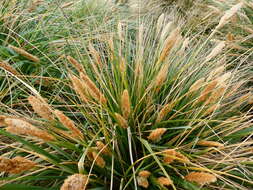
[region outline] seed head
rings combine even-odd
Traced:
[[[174,183],[173,182],[170,178],[164,177],[159,177],[157,180],[158,184],[163,187],[164,186],[170,186]]]
[[[70,75],[69,77],[73,85],[73,88],[75,91],[79,96],[81,100],[85,103],[89,102],[88,101],[88,99],[85,94],[85,84],[83,84],[83,83],[80,79],[73,75]]]
[[[92,156],[95,161],[95,162],[99,167],[104,168],[106,164],[103,158],[100,156],[94,151],[92,152]]]
[[[168,70],[169,66],[169,64],[164,64],[166,65],[163,65],[158,73],[157,77],[156,75],[155,84],[155,88],[159,90],[159,89],[163,84],[167,77]]]
[[[49,106],[45,100],[43,100],[31,95],[31,96],[28,97],[28,101],[31,105],[33,109],[38,115],[44,119],[51,121],[54,119],[53,115],[52,115],[50,106]]]
[[[6,62],[1,62],[0,60],[0,68],[2,68],[11,73],[15,75],[20,75],[20,73],[8,63]]]
[[[150,140],[155,142],[160,141],[162,136],[167,130],[166,128],[158,128],[154,130],[148,135],[150,136],[146,137]]]
[[[136,177],[138,185],[144,188],[148,188],[149,187],[149,183],[147,179],[147,178],[139,176],[137,176],[137,179]]]
[[[54,111],[54,112],[57,117],[62,124],[71,131],[74,137],[78,137],[82,139],[83,139],[83,135],[81,131],[75,126],[74,122],[63,113],[61,111],[57,110]]]
[[[194,92],[201,88],[203,85],[205,81],[205,79],[203,78],[201,78],[199,79],[193,83],[194,84],[190,87],[189,92]]]
[[[98,52],[90,42],[88,48],[90,52],[90,53],[95,61],[95,62],[98,66],[102,66],[102,63],[101,58]]]
[[[211,147],[224,147],[224,144],[214,141],[210,141],[203,140],[199,141],[198,141],[197,145]]]
[[[13,133],[19,135],[25,135],[33,137],[36,137],[43,140],[47,142],[47,141],[51,141],[55,139],[54,137],[47,132],[39,129],[31,124],[27,122],[20,119],[8,118],[7,118],[3,121],[5,122],[7,126],[6,130],[11,133]]]
[[[212,50],[210,54],[206,57],[205,62],[207,62],[211,60],[211,59],[215,57],[222,52],[222,51],[225,46],[225,41],[220,41],[222,42],[219,42],[217,46]]]
[[[174,106],[174,104],[173,103],[169,103],[167,104],[162,108],[158,114],[156,121],[156,123],[160,122],[161,121],[166,117],[169,112],[171,112]]]
[[[125,129],[128,128],[128,122],[124,119],[125,118],[120,115],[121,114],[115,113],[115,116],[118,123],[120,127],[125,128]]]
[[[85,71],[83,67],[77,60],[70,56],[67,56],[67,60],[74,66],[77,71],[85,73]]]
[[[213,175],[213,174],[202,172],[192,172],[190,173],[186,176],[185,177],[186,180],[190,182],[195,182],[199,184],[199,185],[203,185],[216,182],[217,180],[216,176]]]
[[[107,146],[102,142],[101,141],[97,141],[96,144],[97,147],[99,151],[102,150],[102,153],[106,155],[111,155],[111,153]]]
[[[61,186],[60,190],[85,190],[86,188],[86,186],[88,182],[87,176],[86,176],[82,174],[75,174],[70,176],[63,182],[65,183]]]
[[[14,174],[18,174],[31,169],[36,165],[34,162],[22,157],[16,157],[12,159],[11,158],[12,165],[13,167],[7,172]]]
[[[9,48],[13,49],[15,52],[21,55],[29,60],[33,61],[34,62],[38,62],[41,60],[39,58],[35,56],[20,48],[10,45],[9,44]]]
[[[124,118],[127,119],[128,119],[129,116],[131,111],[131,106],[129,94],[127,90],[125,89],[122,94],[121,99],[121,107],[123,115]]]
[[[144,171],[140,171],[138,175],[138,176],[146,178],[148,178],[151,174],[152,173],[146,170],[142,170]]]
[[[168,149],[164,151],[164,163],[169,164],[170,164],[175,161],[177,161],[183,163],[188,163],[191,161],[188,158],[179,152],[178,152],[173,149]]]

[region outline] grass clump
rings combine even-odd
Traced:
[[[2,160],[11,160],[18,156],[35,163],[32,168],[26,168],[16,175],[12,175],[7,168],[2,175],[3,187],[9,187],[17,185],[25,185],[26,189],[36,187],[66,190],[75,189],[155,189],[198,189],[202,188],[209,189],[228,188],[247,189],[252,188],[252,144],[251,137],[252,133],[251,120],[251,90],[247,87],[250,76],[250,65],[243,61],[244,56],[230,62],[223,58],[227,55],[226,45],[222,40],[210,48],[210,40],[213,35],[206,40],[196,40],[192,35],[184,35],[180,26],[174,27],[173,22],[169,28],[161,25],[161,19],[153,24],[142,22],[136,32],[129,30],[127,22],[119,22],[116,31],[104,34],[101,39],[89,40],[87,53],[82,53],[79,61],[75,55],[69,54],[62,74],[63,76],[56,85],[60,97],[52,101],[48,100],[34,87],[17,76],[18,84],[24,86],[24,104],[18,109],[8,109],[1,117],[2,128],[0,133],[14,140],[13,144],[5,144],[6,153],[2,155]],[[81,52],[77,47],[76,54]],[[80,61],[86,58],[89,62]]]

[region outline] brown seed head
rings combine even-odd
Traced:
[[[13,49],[15,52],[21,55],[29,60],[33,61],[34,62],[38,62],[41,60],[39,58],[35,56],[20,48],[10,45],[9,44],[9,48]]]
[[[102,150],[102,153],[106,155],[111,155],[111,153],[107,146],[102,142],[101,141],[97,141],[96,144],[97,147],[99,151]]]
[[[73,88],[75,91],[79,96],[81,100],[85,103],[89,102],[88,101],[88,99],[85,94],[85,84],[83,84],[83,83],[80,79],[73,75],[70,75],[69,77],[73,85]]]
[[[123,115],[124,118],[127,119],[128,119],[129,116],[131,111],[131,106],[129,94],[127,90],[125,89],[122,94],[121,99],[121,107]]]
[[[11,133],[19,135],[25,135],[33,137],[36,137],[45,141],[51,141],[55,139],[54,137],[47,132],[39,129],[31,124],[27,122],[20,119],[8,118],[7,119],[6,117],[5,122],[7,126],[6,130]]]
[[[186,180],[191,182],[195,182],[199,184],[199,185],[203,185],[216,182],[217,180],[216,176],[213,175],[213,174],[202,172],[192,172],[190,173],[186,176],[185,177]]]
[[[90,42],[88,48],[90,52],[90,53],[95,61],[96,64],[101,67],[102,65],[101,57],[100,56],[98,52]]]
[[[36,97],[31,95],[31,96],[28,97],[28,101],[31,105],[33,109],[38,115],[44,119],[51,121],[55,119],[54,118],[51,112],[51,108],[50,107],[45,100],[42,100]]]
[[[15,75],[20,75],[20,73],[8,63],[6,62],[1,62],[0,60],[0,68],[2,68],[11,73]]]
[[[162,108],[158,114],[156,121],[156,123],[160,122],[161,121],[167,116],[169,112],[171,112],[174,106],[174,103],[169,103],[167,104]]]
[[[91,93],[89,94],[95,98],[95,99],[103,104],[106,104],[107,101],[105,97],[101,92],[96,86],[92,80],[86,75],[83,73],[81,73],[80,76],[81,78],[84,82],[88,92]]]
[[[154,85],[155,89],[159,90],[160,88],[163,84],[167,77],[168,70],[169,66],[169,64],[164,64],[166,65],[163,65],[158,73],[157,77],[156,75],[155,83]]]
[[[54,112],[57,117],[62,124],[71,131],[74,137],[78,137],[82,139],[83,139],[83,135],[81,131],[75,126],[74,122],[63,113],[61,111],[57,110],[54,111]]]
[[[138,175],[138,176],[146,178],[148,178],[151,174],[152,173],[146,170],[142,170],[144,171],[140,171]]]
[[[222,41],[217,44],[217,45],[205,59],[205,62],[207,62],[211,60],[211,59],[215,57],[222,52],[222,51],[225,46],[226,45],[224,41]]]
[[[224,147],[224,144],[214,141],[211,141],[202,140],[198,141],[197,145],[211,147]]]
[[[174,183],[173,182],[170,178],[164,177],[159,177],[157,180],[158,184],[161,186],[170,186]]]
[[[106,163],[102,157],[98,155],[94,150],[92,153],[92,156],[95,161],[95,162],[99,167],[104,168],[106,164]]]
[[[189,92],[194,92],[201,88],[203,85],[205,81],[205,79],[203,78],[201,78],[199,79],[193,83],[194,84],[190,87]]]
[[[6,172],[10,171],[13,167],[13,165],[11,161],[12,160],[7,158],[1,157],[0,158],[0,172]]]
[[[34,162],[22,157],[16,157],[12,159],[11,158],[12,165],[13,167],[7,172],[14,174],[18,174],[31,169],[36,165]]]
[[[137,181],[138,185],[144,188],[148,188],[149,187],[149,183],[147,179],[147,178],[139,176],[137,176]]]
[[[0,116],[0,127],[5,126],[5,122],[4,121],[6,117],[7,116],[1,115]]]
[[[175,161],[177,161],[183,163],[188,163],[191,161],[188,158],[179,152],[178,152],[173,149],[168,149],[162,152],[164,152],[164,163],[169,164]]]
[[[162,136],[167,130],[166,128],[158,128],[154,130],[148,135],[150,136],[146,137],[150,140],[155,142],[160,141]]]
[[[115,112],[115,116],[118,123],[120,127],[125,128],[125,129],[128,128],[128,123],[120,114],[116,113]]]
[[[85,71],[83,67],[77,60],[70,56],[67,56],[67,60],[74,66],[77,71],[85,73]]]
[[[88,180],[87,176],[86,176],[82,174],[75,174],[70,176],[64,181],[64,182],[60,189],[61,190],[85,190],[86,188],[87,182],[88,184]]]

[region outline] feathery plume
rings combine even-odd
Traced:
[[[174,103],[169,103],[167,104],[162,108],[158,114],[156,121],[156,123],[161,122],[166,116],[171,110],[172,112],[173,106],[174,108]]]
[[[155,142],[160,141],[162,136],[167,130],[166,128],[158,128],[154,130],[148,135],[150,136],[146,137],[150,140]]]
[[[102,153],[106,155],[111,155],[111,153],[107,146],[102,142],[101,141],[97,141],[96,144],[97,147],[99,151],[102,150]]]
[[[208,76],[207,81],[209,81],[218,75],[219,75],[224,72],[226,67],[223,65],[222,65],[217,68],[211,71],[209,75]]]
[[[102,66],[102,63],[101,58],[98,52],[90,42],[88,48],[90,52],[90,53],[95,61],[95,62],[98,66]]]
[[[44,119],[48,120],[50,121],[54,119],[53,115],[52,115],[50,107],[46,102],[44,99],[42,102],[42,100],[36,97],[31,95],[31,96],[28,97],[28,101],[31,105],[33,109],[38,115]]]
[[[201,140],[197,142],[197,145],[211,147],[224,147],[224,144],[214,141]]]
[[[12,160],[7,158],[1,157],[0,158],[0,172],[6,172],[10,171],[13,167],[13,165],[11,161]]]
[[[186,180],[190,182],[195,182],[199,184],[199,185],[203,185],[216,182],[217,180],[216,176],[213,175],[213,174],[202,172],[192,172],[190,173],[186,176],[185,177]]]
[[[54,137],[47,132],[39,129],[31,124],[27,122],[20,119],[6,118],[4,122],[5,122],[7,126],[6,131],[19,135],[25,135],[33,137],[36,137],[43,140],[47,142],[47,141],[51,141],[55,139]]]
[[[120,115],[121,114],[115,113],[115,116],[118,123],[120,127],[125,128],[125,129],[128,128],[128,122],[124,119],[125,118]]]
[[[222,41],[217,44],[217,45],[205,59],[205,62],[207,62],[211,60],[211,59],[215,57],[222,52],[222,51],[226,44],[225,45],[225,41]]]
[[[160,15],[157,21],[156,34],[158,35],[161,31],[165,17],[165,14],[164,13]]]
[[[0,116],[0,127],[5,126],[5,122],[4,121],[6,117],[7,116],[1,115]]]
[[[38,62],[41,60],[39,58],[35,56],[20,48],[10,45],[8,47],[12,49],[17,53],[21,55],[29,60],[30,60],[37,63]]]
[[[87,90],[95,99],[103,104],[106,104],[107,101],[105,97],[101,92],[96,86],[92,80],[86,75],[83,73],[81,73],[80,76],[82,80],[83,80],[86,85]]]
[[[130,115],[131,107],[130,99],[129,94],[127,89],[125,89],[122,94],[121,99],[121,106],[123,117],[126,119],[128,119],[129,115]]]
[[[103,158],[100,156],[94,151],[92,152],[92,156],[95,161],[95,162],[99,167],[104,168],[106,164]]]
[[[222,16],[220,20],[218,25],[216,26],[215,30],[218,30],[219,29],[229,22],[232,17],[242,8],[243,4],[242,2],[240,3],[239,3],[235,5],[230,9],[225,12],[224,16]]]
[[[69,75],[69,77],[73,85],[73,88],[75,91],[79,96],[81,100],[85,103],[89,102],[88,101],[88,100],[85,94],[85,86],[80,79],[73,75]]]
[[[62,5],[61,8],[67,8],[73,5],[74,3],[72,0],[71,2],[67,2]]]
[[[212,113],[221,106],[220,105],[218,102],[217,104],[215,104],[208,108],[204,113],[205,116]]]
[[[20,73],[8,63],[6,62],[1,61],[3,62],[1,62],[0,60],[0,67],[11,73],[15,75],[20,75]]]
[[[165,43],[162,51],[157,63],[159,64],[160,63],[167,57],[170,51],[173,47],[174,46],[176,41],[177,41],[179,34],[179,29],[177,28],[175,29],[174,29],[165,41]]]
[[[77,128],[72,120],[59,110],[55,110],[54,112],[57,117],[62,124],[72,132],[73,136],[78,137],[82,139],[83,139],[83,135],[81,131]]]
[[[67,56],[67,60],[73,65],[78,72],[82,72],[85,73],[85,71],[83,67],[77,60],[70,56]]]
[[[148,188],[149,187],[149,183],[147,179],[151,174],[149,171],[145,170],[140,172],[139,173],[137,177],[137,181],[138,185],[144,188]]]
[[[155,84],[154,85],[157,90],[158,91],[166,79],[167,77],[168,72],[169,64],[164,64],[161,68],[157,75],[155,80]]]
[[[207,98],[211,91],[212,92],[214,88],[215,90],[216,85],[217,87],[218,81],[216,80],[212,80],[214,81],[209,82],[206,86],[201,93],[199,97],[195,103],[201,102],[207,99]]]
[[[201,88],[203,85],[205,81],[205,79],[203,78],[201,78],[199,79],[193,83],[194,84],[190,87],[189,92],[194,92]]]
[[[75,174],[70,176],[64,181],[64,182],[60,189],[61,190],[85,190],[86,188],[86,186],[88,182],[88,180],[87,176],[86,176],[82,174]]]
[[[170,186],[174,183],[173,182],[170,178],[164,177],[159,177],[157,180],[158,184],[163,187],[164,186]]]

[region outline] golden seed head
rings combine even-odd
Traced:
[[[82,139],[83,139],[83,135],[81,131],[75,126],[74,122],[63,113],[61,111],[57,110],[54,111],[54,112],[57,117],[62,124],[71,131],[74,137],[78,137]]]
[[[34,162],[22,157],[16,157],[12,159],[11,160],[13,167],[13,168],[8,171],[9,173],[16,174],[21,173],[28,170],[32,169],[36,164]]]
[[[67,60],[73,65],[78,72],[84,72],[85,74],[85,71],[83,67],[77,60],[70,56],[67,56]]]
[[[173,103],[169,103],[167,104],[162,108],[158,114],[156,121],[157,123],[163,120],[166,116],[166,114],[167,116],[169,112],[171,112],[174,106],[174,104]]]
[[[124,119],[125,118],[120,115],[121,114],[115,113],[115,116],[118,123],[120,127],[125,128],[125,129],[128,128],[128,122]]]
[[[101,104],[106,104],[107,101],[105,97],[101,92],[96,86],[94,82],[86,75],[83,73],[81,73],[80,76],[81,78],[84,82],[88,92],[89,92],[91,96],[95,98],[97,101],[103,103]]]
[[[6,158],[2,157],[0,157],[0,172],[6,172],[10,171],[13,167],[11,160],[11,159]]]
[[[146,170],[142,170],[144,171],[140,171],[138,175],[138,176],[146,178],[148,178],[151,174],[152,173]]]
[[[88,185],[88,179],[86,175],[80,174],[76,174],[69,176],[64,182],[60,189],[61,190],[85,190],[86,188],[87,183]]]
[[[95,62],[98,66],[102,66],[102,63],[101,58],[98,52],[90,42],[88,48],[90,52],[90,53],[95,61]]]
[[[55,138],[47,132],[40,129],[39,129],[31,124],[27,122],[20,119],[8,118],[7,119],[6,117],[5,122],[7,126],[6,130],[11,133],[19,135],[25,135],[33,137],[36,137],[45,141],[50,141],[55,140]]]
[[[186,180],[190,182],[195,182],[199,184],[199,185],[203,185],[216,182],[217,180],[216,176],[213,175],[213,174],[202,172],[192,172],[190,173],[186,176],[185,177]]]
[[[169,66],[169,64],[166,64],[162,66],[156,77],[154,87],[155,85],[155,88],[159,90],[159,89],[163,84],[167,77],[168,70]]]
[[[39,58],[35,56],[20,48],[10,45],[9,44],[9,48],[13,49],[15,52],[21,55],[29,60],[33,61],[34,62],[38,62],[41,60]]]
[[[203,78],[201,78],[199,79],[193,83],[194,84],[190,87],[189,92],[194,92],[201,88],[203,85],[205,81],[205,79]]]
[[[6,117],[7,116],[1,115],[0,116],[0,127],[5,126],[5,122],[4,121]]]
[[[139,176],[137,176],[137,181],[138,185],[144,188],[148,188],[149,187],[149,183],[147,179],[147,178]]]
[[[20,73],[8,63],[6,62],[1,62],[0,60],[0,68],[2,68],[11,73],[15,75],[20,75]]]
[[[83,82],[77,77],[73,75],[69,75],[69,77],[73,85],[73,88],[77,94],[78,94],[80,99],[85,103],[89,102],[88,101],[88,99],[85,94],[85,84],[83,84]]]
[[[107,146],[102,142],[101,141],[97,141],[96,144],[97,147],[99,151],[102,150],[102,153],[106,155],[111,155],[111,153]]]
[[[127,90],[125,89],[122,94],[121,99],[121,107],[123,115],[124,118],[127,119],[128,119],[129,116],[131,111],[131,106],[129,94]]]
[[[224,144],[214,141],[201,140],[197,142],[197,145],[211,147],[224,147]]]
[[[166,132],[167,129],[165,128],[158,128],[154,130],[149,134],[149,136],[147,138],[152,141],[156,142],[161,140],[162,135]]]
[[[170,186],[174,183],[173,182],[170,178],[164,177],[159,177],[157,180],[158,184],[161,186]]]
[[[175,161],[177,161],[183,163],[188,163],[191,161],[188,158],[179,152],[178,152],[173,149],[168,149],[162,152],[164,152],[164,163],[169,164],[170,164]]]
[[[95,162],[99,167],[104,168],[106,164],[106,163],[102,157],[98,155],[94,150],[92,153],[92,156],[95,161]]]
[[[36,97],[31,95],[31,96],[28,97],[28,101],[31,105],[33,109],[38,115],[44,119],[51,121],[54,119],[53,115],[52,115],[50,106],[49,106],[45,100],[42,100]]]
[[[206,100],[210,94],[215,88],[217,86],[218,82],[217,80],[212,80],[214,81],[209,82],[206,86],[201,93],[199,97],[196,101],[196,103],[201,102]]]

